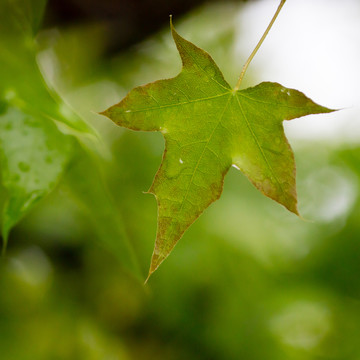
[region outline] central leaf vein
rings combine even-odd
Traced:
[[[189,193],[191,187],[193,183],[194,177],[202,160],[206,150],[215,133],[217,128],[221,122],[232,97],[232,95],[230,95],[228,100],[225,105],[223,110],[219,118],[219,120],[214,127],[208,139],[205,144],[201,154],[195,166],[185,194],[179,210],[179,214],[180,213],[183,207],[185,200],[186,200]]]
[[[246,124],[263,158],[271,174],[278,184],[280,188],[282,193],[284,193],[284,190],[282,185],[275,174],[275,173],[260,143],[253,129],[252,128],[248,119],[240,102],[238,97],[236,95],[236,99],[240,110],[242,114]]]

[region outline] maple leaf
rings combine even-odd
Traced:
[[[284,206],[293,213],[298,214],[295,178],[295,163],[293,153],[285,136],[282,122],[310,114],[325,113],[335,111],[318,105],[297,90],[286,88],[277,83],[265,82],[253,87],[242,90],[232,89],[209,54],[183,38],[177,33],[171,24],[172,35],[183,63],[182,71],[174,78],[158,81],[135,88],[120,102],[102,113],[119,125],[136,131],[161,131],[165,139],[165,148],[163,159],[149,192],[156,196],[158,207],[158,220],[157,235],[149,272],[149,277],[170,253],[185,231],[209,205],[220,197],[222,191],[224,177],[232,165],[243,172],[261,192]]]

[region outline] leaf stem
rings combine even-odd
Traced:
[[[235,91],[239,90],[240,86],[246,71],[250,63],[262,44],[269,32],[271,28],[279,14],[282,8],[286,1],[287,0],[281,0],[281,1],[274,15],[265,31],[263,35],[249,57],[242,69],[241,73],[234,89],[234,91]]]

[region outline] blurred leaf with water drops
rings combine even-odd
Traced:
[[[2,182],[8,193],[6,203],[3,210],[2,234],[5,248],[10,229],[15,225],[28,210],[32,208],[35,203],[54,188],[56,183],[64,168],[71,152],[71,140],[68,136],[61,134],[53,123],[39,116],[35,117],[28,115],[13,107],[9,107],[0,117],[0,145],[2,169]]]

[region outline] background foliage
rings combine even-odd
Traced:
[[[300,211],[308,221],[300,220],[256,191],[244,176],[234,170],[226,177],[223,197],[205,212],[186,234],[171,256],[153,277],[146,288],[142,284],[149,264],[156,228],[156,204],[154,198],[141,192],[147,190],[160,163],[164,144],[160,134],[131,132],[117,127],[105,118],[95,114],[120,100],[134,85],[172,76],[180,70],[180,63],[168,29],[121,53],[107,52],[108,30],[104,23],[95,22],[53,27],[48,12],[45,16],[46,27],[38,33],[35,44],[30,39],[38,21],[34,16],[16,41],[11,36],[20,32],[4,31],[4,24],[11,24],[10,19],[1,12],[0,46],[2,110],[0,124],[2,184],[1,199],[4,215],[9,214],[9,198],[22,199],[24,189],[32,195],[29,210],[15,207],[21,220],[10,234],[7,255],[0,262],[0,351],[2,359],[238,359],[358,359],[360,355],[360,284],[358,277],[360,270],[359,213],[360,149],[357,141],[298,140],[294,146],[297,160]],[[179,32],[211,53],[229,80],[236,80],[241,63],[234,49],[238,26],[236,15],[247,9],[236,3],[221,3],[197,9],[183,18],[176,19]],[[8,181],[8,174],[19,172],[21,182]],[[247,78],[249,83],[261,81],[254,72]],[[6,52],[21,60],[17,63],[5,57]],[[42,1],[33,2],[40,6],[33,14],[41,12]],[[36,180],[45,182],[40,193]],[[49,151],[54,162],[44,161]],[[7,128],[11,114],[12,129]]]

